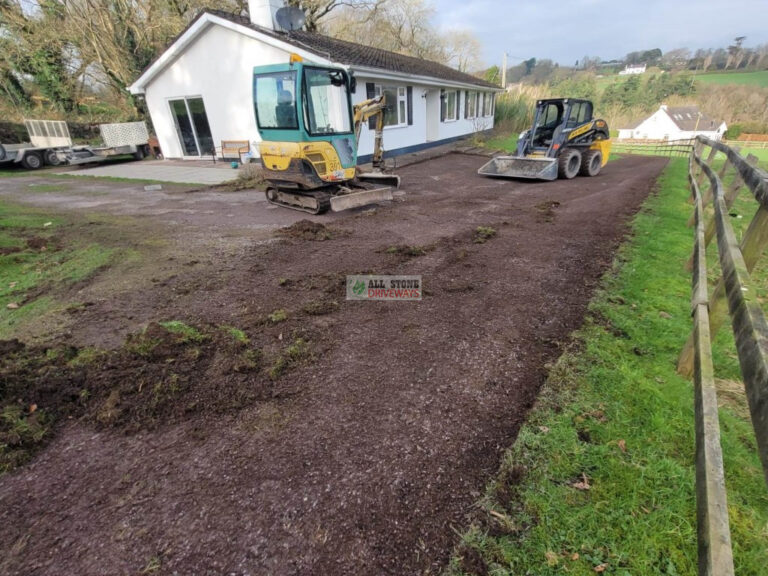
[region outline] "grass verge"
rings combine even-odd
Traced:
[[[0,339],[19,336],[25,322],[48,312],[61,303],[50,296],[51,290],[84,280],[113,261],[114,250],[95,243],[68,241],[61,235],[68,223],[62,218],[54,217],[33,208],[0,201]]]
[[[501,133],[496,133],[482,143],[482,146],[491,150],[501,150],[510,154],[516,153],[517,149],[518,133],[512,133],[506,134],[499,132]]]
[[[692,326],[689,311],[690,277],[683,267],[692,249],[692,230],[685,225],[692,208],[687,202],[686,160],[672,160],[660,179],[658,194],[651,196],[633,223],[634,237],[620,249],[615,268],[605,278],[583,327],[575,335],[572,345],[553,368],[540,397],[482,500],[477,521],[464,535],[448,569],[448,574],[547,575],[563,574],[672,575],[695,574],[697,562],[694,473],[694,421],[692,384],[675,373],[677,356]],[[763,574],[768,561],[768,495],[757,455],[753,432],[746,415],[727,404],[721,408],[721,428],[736,572],[745,575]],[[730,357],[734,351],[724,329],[716,342],[716,355]]]

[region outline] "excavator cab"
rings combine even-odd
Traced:
[[[265,178],[268,184],[266,194],[268,202],[318,215],[330,209],[338,211],[392,199],[392,189],[399,186],[399,177],[383,173],[383,149],[382,145],[384,98],[380,97],[353,106],[352,98],[356,85],[354,76],[344,69],[305,62],[298,56],[292,55],[289,63],[254,67],[253,98],[256,121],[261,139],[259,150]],[[377,121],[373,164],[374,172],[361,174],[357,169],[359,133],[362,122],[375,116]]]
[[[352,82],[346,70],[296,62],[255,68],[253,86],[256,120],[262,141],[259,146],[266,179],[289,182],[305,189],[320,188],[325,184],[354,179],[357,156],[351,101]]]

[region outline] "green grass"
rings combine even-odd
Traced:
[[[295,338],[282,352],[275,360],[269,371],[269,375],[271,379],[276,380],[288,370],[297,365],[311,358],[312,354],[308,342],[301,338]]]
[[[242,330],[233,326],[227,325],[221,325],[220,328],[226,332],[234,341],[240,344],[247,345],[250,341],[246,333]]]
[[[283,309],[277,309],[268,315],[268,320],[272,323],[278,323],[282,322],[286,320],[288,316],[287,312]]]
[[[56,235],[67,223],[59,217],[55,217],[33,208],[0,201],[0,247],[5,248],[13,247],[19,250],[5,255],[0,254],[0,339],[18,335],[25,322],[54,309],[62,304],[47,294],[49,290],[84,280],[101,268],[110,264],[113,260],[114,250],[95,243],[70,243],[56,239]],[[39,238],[47,242],[45,250],[28,246],[26,241],[31,238]],[[19,307],[11,310],[8,305]]]
[[[184,343],[200,343],[206,340],[208,338],[195,328],[177,320],[173,320],[171,321],[159,322],[160,326],[172,333],[180,336],[180,341]]]
[[[188,186],[198,184],[193,182],[188,183],[168,182],[159,180],[136,178],[132,178],[105,176],[95,176],[84,174],[79,174],[76,172],[67,172],[63,173],[56,173],[46,174],[47,177],[66,179],[86,179],[97,182],[102,181],[106,182],[123,183],[148,185],[159,184],[165,186]]]
[[[495,135],[483,142],[483,147],[493,150],[502,150],[509,153],[515,153],[517,149],[518,134],[514,134],[503,134]]]
[[[768,71],[744,72],[733,71],[731,72],[724,72],[700,74],[696,75],[696,81],[701,83],[708,84],[733,85],[746,85],[753,86],[768,87]]]
[[[768,170],[768,148],[764,149],[751,148],[747,147],[742,147],[740,154],[745,157],[751,154],[755,156],[759,159],[759,165],[763,170]]]
[[[615,269],[604,278],[603,287],[592,302],[586,323],[575,335],[574,345],[554,366],[540,398],[481,503],[488,516],[465,534],[448,573],[545,576],[558,574],[593,575],[600,571],[621,576],[695,574],[697,559],[694,475],[694,428],[692,384],[675,373],[676,360],[690,330],[690,274],[683,269],[692,249],[692,230],[685,225],[692,209],[687,200],[686,160],[673,160],[661,177],[659,194],[650,197],[633,223],[634,237],[621,248]],[[726,405],[720,417],[736,572],[743,575],[763,575],[768,559],[768,494],[757,455],[751,424]],[[734,377],[733,344],[725,328],[716,341],[716,374],[720,377]]]

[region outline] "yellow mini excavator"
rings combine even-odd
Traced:
[[[344,69],[306,63],[298,56],[292,55],[289,63],[254,68],[253,90],[256,119],[261,139],[259,150],[267,186],[266,197],[270,203],[314,214],[321,214],[328,210],[339,211],[392,199],[392,191],[400,186],[400,177],[385,172],[382,143],[386,103],[383,95],[352,106],[351,96],[356,86],[355,78]],[[361,173],[357,166],[358,146],[362,124],[369,120],[375,121],[375,141],[371,172]]]

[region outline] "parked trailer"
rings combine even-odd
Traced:
[[[71,147],[64,152],[64,159],[71,165],[85,164],[105,161],[116,156],[131,155],[139,161],[149,153],[149,135],[145,122],[131,122],[127,123],[101,124],[99,128],[104,146],[100,147],[83,146]]]
[[[100,147],[85,146],[73,146],[67,124],[63,121],[45,120],[24,120],[30,139],[29,143],[0,146],[0,164],[21,164],[25,169],[34,170],[46,165],[56,166],[65,163],[73,165],[101,162],[117,156],[131,155],[139,161],[149,153],[149,135],[145,122],[103,124],[99,126],[102,140],[104,145]]]
[[[64,160],[62,153],[71,146],[72,142],[66,122],[53,120],[24,120],[30,139],[29,143],[0,145],[0,164],[21,164],[25,169],[34,170],[39,168],[46,164],[54,166],[61,164]]]

